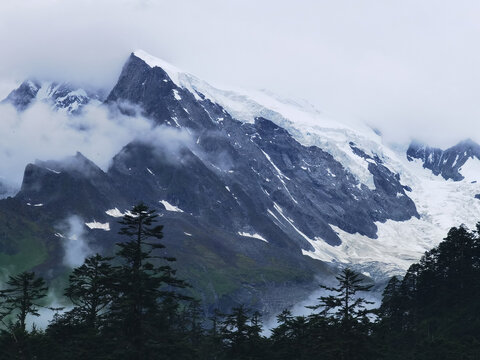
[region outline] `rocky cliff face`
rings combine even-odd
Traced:
[[[334,245],[341,241],[328,224],[333,224],[349,232],[356,232],[374,237],[376,232],[374,221],[405,220],[417,215],[414,203],[407,195],[399,177],[383,165],[380,158],[368,155],[352,142],[349,145],[359,161],[366,161],[374,183],[374,190],[361,184],[355,176],[330,154],[317,146],[305,146],[300,143],[285,129],[266,118],[258,117],[251,123],[245,123],[234,118],[221,106],[211,101],[199,91],[191,91],[174,83],[167,73],[159,67],[152,67],[139,57],[132,55],[123,70],[118,82],[107,99],[107,103],[128,103],[140,106],[144,115],[154,120],[156,124],[172,126],[188,130],[195,142],[183,155],[190,160],[185,169],[192,180],[186,182],[182,188],[177,187],[162,195],[154,194],[160,188],[155,185],[141,187],[148,188],[152,197],[170,197],[179,207],[208,218],[201,207],[206,207],[217,213],[213,218],[225,218],[223,226],[228,226],[232,232],[257,232],[265,238],[271,237],[266,230],[261,231],[253,226],[277,228],[286,233],[288,238],[305,249],[312,249],[307,239],[320,239]],[[113,167],[119,176],[120,161],[121,156],[115,158]],[[144,165],[139,156],[131,165],[137,168]],[[173,167],[182,166],[182,157],[174,161]],[[144,170],[139,173],[149,180],[153,177]],[[134,144],[129,144],[128,153],[133,152]],[[265,217],[260,223],[258,219],[260,214]],[[201,189],[211,189],[207,194]],[[129,171],[122,175],[131,176]]]

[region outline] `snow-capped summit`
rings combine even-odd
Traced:
[[[83,106],[90,103],[100,104],[103,98],[101,91],[96,90],[92,91],[77,87],[67,83],[61,83],[44,81],[30,80],[26,80],[16,89],[11,92],[3,102],[12,104],[18,111],[24,111],[32,104],[37,101],[43,102],[49,104],[54,109],[60,111],[64,111],[69,114],[79,114]]]
[[[38,92],[42,85],[37,81],[30,80],[26,80],[16,89],[11,92],[3,102],[7,102],[12,104],[17,110],[21,111],[25,110],[36,96]]]
[[[148,66],[152,67],[158,67],[162,69],[167,73],[171,80],[175,82],[178,85],[180,85],[179,76],[186,73],[175,66],[171,64],[166,61],[156,57],[152,55],[141,49],[138,49],[131,53],[136,57],[144,61]]]
[[[420,156],[414,152],[415,145],[410,146],[407,152],[400,152],[384,143],[380,135],[368,126],[360,123],[346,123],[327,116],[311,106],[279,97],[266,91],[224,90],[216,88],[204,81],[142,51],[135,51],[132,55],[144,61],[149,67],[161,67],[179,88],[189,92],[202,104],[209,101],[220,106],[235,119],[247,124],[255,123],[256,118],[268,119],[285,130],[304,147],[315,146],[327,152],[346,169],[349,175],[355,178],[362,193],[367,189],[374,192],[392,181],[380,178],[379,169],[390,172],[402,188],[407,189],[404,193],[392,191],[393,196],[399,199],[412,199],[418,214],[411,213],[402,219],[384,219],[376,222],[374,235],[364,235],[353,227],[346,231],[330,222],[330,226],[341,240],[341,246],[333,246],[321,239],[323,235],[305,236],[315,250],[303,250],[305,254],[324,261],[336,261],[358,264],[364,267],[376,267],[378,272],[381,268],[387,273],[398,273],[405,270],[427,250],[440,241],[448,229],[461,223],[474,226],[480,213],[480,202],[474,196],[480,192],[480,186],[475,182],[450,183],[444,180],[450,178],[456,180],[463,179],[463,173],[477,173],[480,177],[480,168],[474,169],[478,145],[471,142],[464,142],[451,149],[445,150],[442,162],[447,165],[457,160],[453,166],[458,176],[448,176],[446,170],[429,172],[428,158],[434,156],[427,154],[423,166],[412,160]],[[303,162],[300,166],[312,171],[312,167]],[[300,232],[309,233],[300,226],[295,226]],[[355,206],[371,206],[360,202]],[[336,195],[341,192],[350,190],[335,190]],[[352,211],[339,204],[348,213]],[[453,157],[452,161],[446,160],[446,156]],[[382,202],[387,198],[382,195]],[[293,208],[299,204],[292,203]]]

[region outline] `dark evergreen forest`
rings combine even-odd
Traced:
[[[372,310],[364,297],[370,286],[365,284],[363,276],[347,268],[340,271],[335,287],[324,287],[328,295],[320,297],[308,316],[295,316],[287,309],[277,316],[278,323],[269,337],[263,336],[262,315],[243,306],[235,307],[227,314],[216,312],[210,316],[205,316],[199,301],[186,295],[190,285],[177,277],[174,267],[175,259],[164,255],[162,226],[157,223],[157,213],[140,203],[123,217],[115,256],[105,257],[97,254],[86,259],[83,265],[72,271],[64,295],[72,305],[67,312],[53,309],[55,316],[46,329],[28,328],[26,321],[28,317],[39,316],[39,311],[45,304],[48,289],[44,280],[29,271],[9,277],[5,287],[0,292],[0,359],[173,359],[203,359],[207,360],[236,359],[329,359],[342,360],[367,359],[480,359],[480,224],[473,232],[462,226],[451,229],[440,245],[426,253],[418,263],[412,265],[403,278],[392,277],[385,288],[381,307]]]

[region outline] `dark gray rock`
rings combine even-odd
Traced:
[[[2,102],[12,104],[17,110],[22,111],[26,109],[36,97],[41,85],[38,81],[28,80],[22,83],[19,87],[11,92]]]
[[[460,181],[464,179],[460,172],[461,167],[464,165],[469,158],[475,158],[480,159],[480,146],[472,140],[468,139],[457,144],[445,150],[438,148],[433,148],[417,142],[413,142],[409,147],[407,151],[407,158],[410,162],[414,159],[420,159],[423,163],[423,167],[431,170],[433,174],[440,175],[446,180],[451,179],[454,181]]]

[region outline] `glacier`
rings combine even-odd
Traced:
[[[371,189],[375,188],[372,175],[368,168],[368,159],[359,158],[352,150],[351,142],[371,156],[380,158],[385,166],[393,172],[400,175],[401,183],[412,190],[407,194],[414,202],[419,213],[419,218],[413,217],[409,220],[377,222],[377,238],[372,238],[356,233],[352,234],[331,225],[342,241],[341,245],[333,246],[320,239],[311,239],[299,229],[295,227],[313,247],[313,251],[303,250],[304,255],[330,263],[351,264],[361,269],[374,268],[382,276],[402,274],[427,251],[439,243],[451,227],[463,224],[468,227],[473,228],[479,220],[480,201],[474,197],[480,192],[480,160],[474,157],[459,170],[464,177],[461,181],[447,180],[425,168],[420,161],[408,161],[406,154],[407,144],[389,144],[373,129],[367,125],[356,121],[342,122],[324,114],[306,102],[286,99],[267,91],[227,90],[219,89],[176,67],[141,50],[136,50],[134,54],[145,61],[150,67],[160,66],[177,85],[191,92],[198,101],[207,99],[221,106],[235,118],[247,123],[252,123],[256,117],[265,117],[289,131],[297,141],[306,146],[315,145],[329,153],[355,176],[359,182]],[[282,211],[277,209],[279,216],[284,217]],[[278,177],[282,179],[282,174],[278,169]]]

